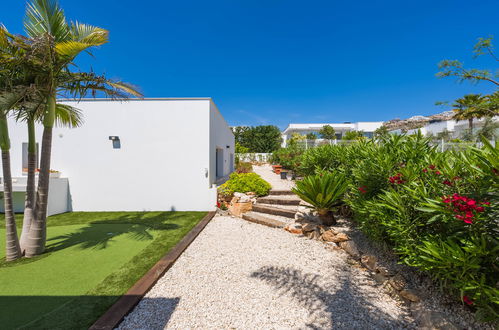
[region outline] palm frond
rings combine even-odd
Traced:
[[[57,0],[33,0],[27,4],[26,15],[24,22],[25,30],[29,37],[36,37],[41,35],[48,34],[53,37],[56,42],[61,42],[67,40],[70,35],[70,29],[67,23],[65,15]]]
[[[83,115],[81,110],[66,104],[56,103],[56,125],[60,127],[66,127],[73,128],[81,126],[83,123]]]
[[[90,48],[102,45],[108,42],[108,36],[109,34],[107,30],[89,25],[77,23],[71,23],[71,39],[56,44],[56,52],[61,55],[73,58],[83,51],[84,51]]]
[[[72,22],[70,28],[72,36],[72,40],[83,43],[101,45],[108,42],[109,35],[109,31],[101,28],[90,25],[77,22]]]
[[[90,94],[93,98],[100,92],[104,94],[108,98],[125,100],[128,99],[131,95],[141,97],[141,93],[137,91],[135,87],[129,84],[123,82],[110,80],[102,75],[99,76],[92,72],[88,73],[82,72],[66,72],[60,76],[59,85],[62,91],[69,93],[71,97],[76,98],[84,97]]]

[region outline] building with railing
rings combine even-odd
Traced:
[[[375,130],[382,126],[384,122],[381,121],[377,122],[355,122],[333,123],[329,123],[317,124],[313,123],[309,124],[289,124],[287,128],[282,132],[282,146],[286,147],[288,140],[292,137],[295,132],[301,135],[306,135],[310,133],[314,133],[318,137],[320,137],[319,131],[325,126],[330,126],[334,128],[336,137],[337,140],[341,140],[344,134],[349,131],[355,131],[362,132],[363,135],[367,137],[372,137]]]

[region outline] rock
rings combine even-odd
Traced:
[[[389,278],[380,273],[376,273],[373,275],[373,279],[378,283],[381,284],[385,283],[388,279]]]
[[[339,233],[334,236],[332,241],[336,243],[344,242],[350,240],[349,236],[344,233]]]
[[[338,247],[336,243],[330,242],[325,242],[325,248],[326,250],[335,251],[342,251],[342,250],[339,246]]]
[[[284,231],[285,230],[293,234],[303,234],[302,227],[301,225],[297,224],[291,224],[284,227]]]
[[[241,202],[237,202],[235,203],[231,203],[231,205],[229,207],[229,213],[236,216],[241,217],[243,213],[244,213],[248,212],[252,210],[252,205],[254,205],[250,202],[246,202],[242,203]]]
[[[363,255],[361,258],[361,264],[368,269],[375,272],[377,259],[375,256],[369,255]]]
[[[360,254],[356,245],[353,241],[349,240],[350,241],[344,241],[339,243],[339,246],[348,253],[348,254],[357,259],[360,257]]]
[[[235,192],[233,196],[238,198],[238,202],[243,203],[250,202],[251,200],[250,196],[247,195],[243,193]]]
[[[406,284],[406,281],[401,274],[397,274],[389,280],[389,284],[395,289],[399,291],[403,290]]]
[[[400,296],[412,302],[418,302],[421,300],[417,294],[412,290],[408,289],[404,289],[399,292]]]
[[[386,277],[394,275],[386,268],[381,266],[380,266],[376,266],[376,272]]]
[[[425,309],[420,303],[412,303],[411,306],[411,311],[420,329],[431,329],[452,330],[456,330],[458,329],[455,325],[445,318],[443,314],[438,312]]]
[[[304,233],[315,231],[317,229],[317,225],[312,223],[305,223],[302,225],[302,229]]]
[[[315,239],[319,240],[321,237],[320,231],[319,228],[315,228],[313,231],[307,232],[304,231],[304,233],[307,237],[311,239]]]
[[[305,219],[305,217],[304,213],[298,212],[296,212],[294,218],[296,221],[300,221]]]
[[[302,213],[308,213],[308,212],[310,209],[304,206],[298,206],[297,211],[297,212]]]
[[[256,196],[256,193],[254,192],[247,192],[246,195],[252,197]]]
[[[327,231],[325,231],[322,235],[322,239],[327,242],[334,242],[335,233],[333,231],[329,230]]]

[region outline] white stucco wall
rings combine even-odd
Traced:
[[[235,139],[232,131],[221,114],[214,102],[210,102],[210,178],[211,182],[223,182],[234,169]],[[217,148],[221,150],[223,154],[223,173],[218,179],[216,176],[216,150]]]
[[[62,172],[62,177],[68,179],[69,199],[69,209],[75,211],[100,211],[211,210],[215,209],[216,195],[211,187],[214,182],[212,175],[211,140],[219,139],[218,144],[229,145],[233,148],[234,138],[226,135],[223,126],[225,121],[216,120],[213,126],[223,133],[221,138],[217,132],[209,132],[212,125],[212,101],[208,97],[198,99],[150,99],[121,102],[105,100],[86,100],[79,102],[66,102],[82,110],[85,122],[82,127],[74,129],[62,128],[54,128],[51,168]],[[21,143],[28,141],[25,125],[18,125],[10,121],[12,175],[21,177],[22,165]],[[121,149],[114,149],[108,136],[120,136]],[[37,141],[41,141],[42,127],[37,127]]]

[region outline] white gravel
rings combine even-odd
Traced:
[[[347,263],[345,252],[325,250],[323,243],[290,234],[284,231],[247,222],[237,218],[218,216],[213,219],[204,230],[118,328],[123,329],[300,329],[304,328],[323,329],[387,329],[414,328],[413,321],[406,309],[384,293],[382,289],[376,287],[366,272]]]

